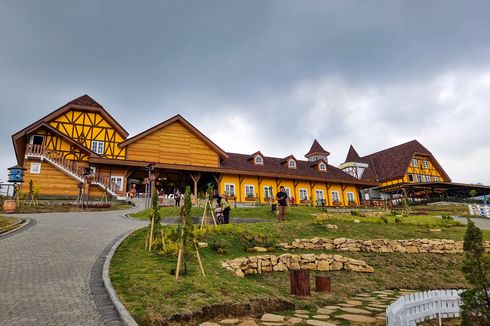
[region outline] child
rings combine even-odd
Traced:
[[[217,222],[218,224],[222,224],[224,223],[224,219],[223,210],[220,206],[219,203],[216,203],[216,207],[215,210]]]

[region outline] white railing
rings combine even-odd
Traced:
[[[26,151],[26,156],[31,157],[39,157],[49,162],[80,182],[84,181],[83,173],[85,166],[78,165],[73,161],[66,158],[59,152],[54,150],[49,149],[41,145],[28,144]],[[107,175],[95,174],[92,178],[91,183],[97,185],[108,192],[112,195],[116,197],[120,187]]]
[[[490,206],[488,205],[479,205],[469,204],[468,206],[470,215],[483,216],[490,217]]]
[[[461,290],[432,290],[434,291],[419,292],[403,296],[387,307],[386,312],[388,326],[414,326],[421,321],[438,318],[439,322],[441,326],[441,318],[459,317],[461,300],[460,296]]]

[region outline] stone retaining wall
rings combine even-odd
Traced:
[[[378,239],[372,240],[361,240],[342,238],[322,238],[317,237],[310,239],[297,239],[290,243],[282,243],[278,245],[286,250],[293,249],[334,250],[354,252],[375,252],[388,253],[392,252],[409,253],[463,253],[463,241],[459,241],[444,239],[419,239],[397,240]],[[486,252],[490,254],[490,240],[484,243]]]
[[[287,271],[291,269],[305,269],[325,271],[338,271],[342,270],[360,272],[372,272],[375,270],[363,261],[357,260],[339,255],[319,254],[320,255],[310,254],[283,254],[278,256],[272,255],[262,255],[237,258],[222,262],[222,267],[234,273],[238,276],[243,277],[249,274],[259,274],[273,272]]]

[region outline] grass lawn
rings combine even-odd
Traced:
[[[201,235],[211,246],[200,251],[207,275],[206,280],[201,277],[194,256],[189,266],[189,275],[176,282],[171,272],[176,267],[176,258],[159,255],[156,251],[149,253],[144,249],[145,230],[135,231],[118,249],[112,261],[110,272],[113,285],[122,301],[140,325],[156,325],[173,314],[198,310],[209,304],[233,302],[242,302],[247,299],[274,298],[292,301],[298,309],[335,303],[356,293],[387,289],[428,289],[461,288],[467,285],[461,272],[462,254],[440,255],[436,254],[366,253],[334,252],[365,261],[376,269],[374,273],[336,272],[320,272],[332,276],[332,293],[328,295],[313,294],[311,298],[298,299],[289,295],[289,272],[279,272],[239,278],[221,268],[221,261],[254,254],[245,252],[245,248],[250,245],[241,234],[258,235],[271,241],[289,242],[297,238],[310,238],[316,236],[362,239],[384,238],[393,239],[420,238],[443,238],[459,240],[463,239],[466,228],[455,222],[428,215],[404,216],[399,223],[395,224],[395,216],[389,216],[387,225],[379,216],[361,217],[351,215],[349,210],[338,213],[328,213],[328,217],[324,224],[318,225],[313,222],[313,214],[321,211],[310,207],[292,207],[287,214],[287,223],[278,223],[268,207],[233,208],[231,217],[251,217],[267,219],[266,223],[221,226],[220,230]],[[215,242],[227,244],[227,252],[221,256],[211,248]],[[160,209],[163,217],[178,216],[178,208],[169,207]],[[137,218],[147,218],[148,212],[141,212],[132,215]],[[326,228],[325,223],[336,224],[339,229],[333,230]],[[197,216],[202,215],[202,209],[195,208],[192,215]],[[490,231],[483,231],[485,240],[490,240]],[[443,232],[430,232],[429,228],[439,227]],[[361,223],[353,223],[356,218]]]
[[[14,217],[12,217],[0,216],[0,234],[11,230],[12,229],[17,227],[18,226],[14,226],[19,222],[19,219]]]
[[[54,201],[41,201],[39,205],[36,206],[24,205],[21,203],[16,209],[15,213],[25,214],[30,213],[38,213],[61,212],[75,212],[82,211],[82,209],[75,206],[62,205],[63,203],[67,203],[67,201]],[[128,209],[132,207],[132,205],[122,204],[124,203],[114,202],[110,207],[106,207],[90,208],[85,211],[98,211],[121,210]],[[0,210],[0,212],[3,212],[3,206]],[[74,201],[70,201],[71,204]]]

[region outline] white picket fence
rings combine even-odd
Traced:
[[[434,291],[419,292],[402,296],[386,308],[387,326],[414,326],[421,321],[432,319],[438,319],[441,326],[441,318],[459,317],[460,307],[461,301],[460,294],[463,290],[432,290]]]
[[[483,216],[490,217],[490,206],[488,205],[484,205],[468,204],[468,207],[470,215]]]

